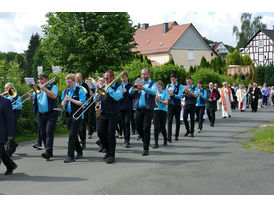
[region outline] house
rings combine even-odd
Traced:
[[[242,55],[247,54],[248,54],[253,61],[255,66],[256,67],[262,65],[269,65],[274,62],[274,27],[273,30],[260,29],[257,32],[247,43],[241,50]]]
[[[222,59],[224,59],[227,55],[228,53],[229,55],[229,51],[228,50],[222,42],[216,42],[209,44],[209,45],[213,51],[217,52],[216,53],[221,55]]]
[[[192,23],[182,25],[178,25],[176,21],[171,22],[157,25],[150,26],[147,24],[142,24],[140,28],[136,32],[134,36],[135,42],[137,43],[137,47],[132,50],[137,51],[146,56],[151,60],[153,66],[157,65],[161,65],[169,61],[170,58],[172,57],[176,65],[184,66],[187,71],[191,65],[194,66],[200,64],[200,61],[203,56],[209,61],[217,55],[209,46],[204,40]]]

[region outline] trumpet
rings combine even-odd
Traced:
[[[143,81],[145,80],[141,79],[138,78],[135,82],[133,86],[132,87],[133,90],[137,91],[138,89],[139,84],[141,86],[143,86],[145,82]]]
[[[9,96],[13,98],[17,96],[17,91],[14,87],[10,87],[8,90],[8,91],[2,93],[0,96]]]
[[[100,115],[101,103],[101,102],[97,102],[95,108],[96,113],[96,117],[97,119]]]

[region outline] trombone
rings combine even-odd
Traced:
[[[95,103],[95,100],[92,101],[79,116],[76,117],[75,115],[82,109],[83,109],[88,102],[90,102],[90,100],[94,97],[96,93],[95,93],[84,103],[83,104],[73,115],[74,116],[72,116],[74,120],[78,120],[91,106]],[[107,92],[106,92],[109,87],[111,87],[111,85],[121,77],[124,71],[122,72],[110,83],[104,88],[97,88],[97,93],[101,96],[105,98],[107,97]]]
[[[37,94],[41,94],[42,90],[40,89],[48,84],[50,84],[54,82],[55,81],[55,77],[51,79],[47,82],[40,86],[38,84],[34,85],[33,84],[33,88],[21,96],[21,99],[25,96],[33,91]],[[16,108],[21,105],[27,100],[30,98],[28,97],[29,98],[25,98],[19,105],[18,104]],[[19,99],[15,101],[12,103],[12,105],[16,103]]]

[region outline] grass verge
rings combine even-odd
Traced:
[[[243,147],[250,150],[255,150],[267,152],[274,153],[274,123],[271,124],[271,125],[264,127],[258,127],[260,128],[250,130],[251,134],[252,132],[253,134],[252,138],[247,141],[243,143]]]
[[[20,136],[16,136],[15,140],[17,141],[15,142],[20,142],[33,140],[37,139],[37,133],[25,133],[25,134]],[[54,133],[54,137],[55,136],[65,135],[68,134],[68,131],[66,127],[58,127],[60,128],[56,128]]]

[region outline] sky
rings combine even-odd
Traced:
[[[211,10],[216,10],[216,7],[211,8],[211,6],[204,8],[201,5],[197,7],[197,11],[193,12],[182,9],[179,7],[170,6],[160,4],[153,9],[149,9],[154,5],[150,3],[144,4],[145,0],[139,0],[140,4],[135,8],[127,5],[121,4],[121,0],[116,0],[120,7],[112,4],[101,8],[101,4],[87,8],[69,7],[62,5],[56,7],[58,11],[122,11],[127,11],[134,24],[143,23],[147,23],[150,25],[160,24],[166,22],[175,21],[179,24],[183,24],[192,23],[200,33],[203,36],[214,41],[222,41],[223,43],[231,45],[235,47],[237,43],[235,35],[232,34],[232,29],[235,24],[239,29],[241,25],[240,17],[243,12],[236,9],[230,12],[230,8],[215,12],[208,12]],[[22,11],[20,5],[18,5],[14,12],[0,11],[0,52],[6,52],[11,51],[21,53],[28,49],[28,45],[31,35],[37,33],[41,36],[43,35],[41,25],[46,24],[46,20],[45,15],[47,11],[53,11],[53,9],[45,7],[44,9],[39,8],[29,11],[23,7]],[[257,12],[249,9],[253,17],[259,15],[263,16],[262,22],[267,24],[268,29],[273,29],[274,21],[274,12]],[[15,6],[7,6],[8,11],[13,10]],[[189,5],[189,9],[191,10],[194,8]]]

